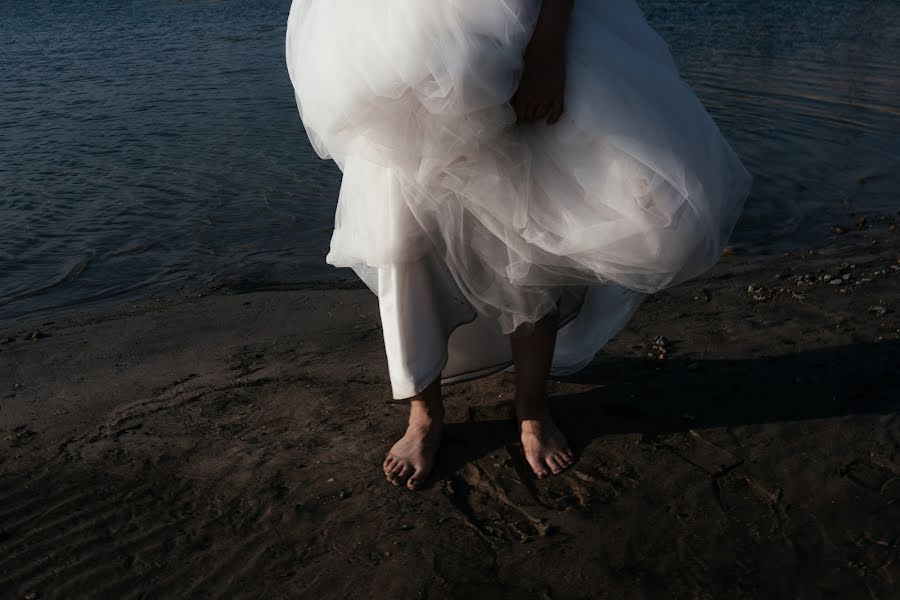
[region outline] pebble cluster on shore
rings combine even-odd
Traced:
[[[779,273],[773,277],[778,281],[786,281],[788,285],[775,287],[758,284],[750,284],[746,289],[747,294],[756,302],[767,301],[780,294],[788,294],[793,298],[801,301],[806,299],[806,290],[818,286],[829,286],[835,288],[838,293],[848,293],[853,291],[855,287],[871,283],[879,279],[900,272],[900,258],[896,258],[892,264],[887,261],[875,261],[883,264],[870,264],[863,266],[846,262],[841,264],[838,268],[833,270],[821,269],[813,273],[796,274],[789,272]],[[885,307],[870,312],[885,314],[890,311]]]

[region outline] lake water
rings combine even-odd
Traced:
[[[293,284],[353,275],[324,265],[339,182],[339,171],[313,154],[300,123],[284,63],[283,43],[290,0],[159,0],[62,0],[36,3],[0,0],[0,299],[0,320],[67,306],[129,300],[227,281],[248,285]],[[756,178],[753,194],[733,239],[755,251],[778,251],[822,242],[831,222],[848,222],[851,213],[900,209],[900,3],[896,0],[642,0],[648,18],[669,43],[681,69]]]

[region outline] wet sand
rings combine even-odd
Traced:
[[[551,383],[554,411],[580,454],[577,466],[561,476],[538,482],[528,474],[510,417],[510,378],[506,373],[446,388],[449,424],[436,471],[424,491],[415,494],[386,484],[379,469],[384,453],[403,428],[405,405],[390,398],[374,297],[366,289],[227,290],[9,326],[0,331],[0,596],[14,598],[124,597],[409,598],[893,598],[900,593],[900,237],[891,215],[836,232],[829,247],[762,259],[734,253],[704,278],[659,294],[647,301],[632,322],[581,375]]]

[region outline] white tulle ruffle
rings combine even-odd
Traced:
[[[702,274],[717,262],[743,207],[752,180],[690,88],[681,80],[664,41],[647,24],[633,0],[576,1],[567,46],[566,112],[558,124],[517,125],[509,102],[521,73],[522,55],[537,17],[540,0],[293,0],[287,30],[287,62],[303,122],[319,156],[333,158],[344,172],[328,263],[354,268],[378,294],[378,269],[419,260],[429,251],[439,255],[472,308],[507,333],[544,315],[558,299],[561,287],[614,283],[634,291],[651,293]]]

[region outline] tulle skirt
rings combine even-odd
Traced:
[[[749,192],[751,178],[690,88],[681,80],[665,43],[648,24],[633,0],[576,1],[567,44],[566,112],[557,124],[517,125],[509,103],[522,72],[522,57],[540,10],[540,0],[293,0],[286,38],[287,64],[303,123],[317,153],[338,163],[344,175],[327,262],[354,269],[382,301],[397,307],[397,286],[385,284],[398,274],[427,270],[454,294],[485,330],[501,336],[528,326],[557,306],[584,307],[591,298],[604,297],[621,325],[623,311],[613,307],[700,275],[715,264],[729,238]],[[452,346],[448,363],[453,363],[453,336],[463,337],[452,312],[437,312]],[[611,322],[585,323],[580,326],[611,330]],[[416,321],[397,315],[411,329]]]

